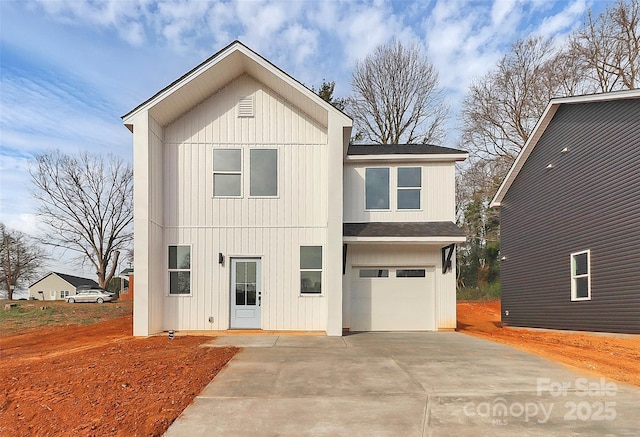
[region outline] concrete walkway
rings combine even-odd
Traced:
[[[363,333],[340,337],[293,336],[217,337],[209,347],[232,345],[244,347],[170,427],[165,436],[552,436],[640,436],[640,390],[593,376],[574,372],[563,366],[507,346],[452,332],[448,333]]]

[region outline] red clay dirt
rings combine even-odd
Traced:
[[[32,329],[22,334],[0,337],[0,436],[82,435],[87,436],[160,436],[182,411],[236,353],[236,348],[199,348],[202,343],[210,341],[212,337],[197,337],[179,336],[170,341],[166,335],[148,338],[132,338],[132,317],[128,316],[87,326],[61,326]]]
[[[460,302],[457,306],[458,331],[467,334],[510,345],[521,350],[539,355],[554,361],[573,366],[594,375],[599,375],[621,382],[640,387],[640,335],[618,336],[543,330],[501,327],[500,319],[501,311],[500,301],[490,301],[488,302]]]
[[[170,341],[166,335],[142,339],[132,337],[132,319],[130,315],[90,325],[43,327],[25,330],[20,334],[4,334],[0,339],[0,436],[76,436],[153,436],[162,435],[182,411],[236,353],[235,348],[199,348],[212,337],[179,336]],[[586,371],[640,387],[640,336],[621,338],[563,332],[500,328],[500,302],[460,302],[458,306],[458,328],[460,332],[507,344]]]

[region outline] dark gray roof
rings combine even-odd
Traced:
[[[389,145],[381,145],[349,145],[347,155],[375,155],[398,154],[452,154],[469,153],[467,151],[440,146],[425,144],[411,144]]]
[[[52,274],[54,274],[58,276],[75,287],[77,288],[81,286],[98,287],[98,283],[96,281],[89,279],[70,275],[56,272],[52,272],[42,278],[29,286],[31,287]]]
[[[431,236],[438,237],[451,237],[466,236],[465,232],[452,222],[398,222],[394,223],[386,222],[368,222],[366,223],[344,223],[343,228],[343,236],[349,237],[427,237]]]

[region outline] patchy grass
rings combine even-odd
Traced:
[[[491,301],[500,299],[500,282],[495,282],[485,286],[479,287],[468,287],[457,289],[457,301]]]
[[[87,325],[132,314],[132,305],[131,301],[99,304],[91,303],[82,303],[70,304],[64,301],[16,301],[0,300],[0,334],[7,335],[26,330],[50,326]],[[11,309],[5,310],[4,306],[8,303],[16,304]]]

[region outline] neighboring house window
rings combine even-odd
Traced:
[[[365,201],[367,210],[383,209],[387,210],[390,208],[389,193],[389,168],[365,168]]]
[[[320,294],[322,290],[322,246],[300,246],[300,267],[301,289],[301,294]]]
[[[389,276],[389,270],[387,269],[360,269],[359,272],[359,277],[362,278],[388,278]]]
[[[580,252],[571,254],[571,297],[572,301],[587,300],[591,300],[590,277],[590,250]]]
[[[422,182],[421,171],[421,167],[399,167],[397,170],[397,209],[420,209],[420,202]]]
[[[273,149],[252,149],[250,152],[250,196],[277,196],[277,150]]]
[[[168,260],[169,282],[169,295],[187,295],[191,293],[190,272],[191,274],[190,258],[191,246],[179,246],[168,246]]]
[[[214,197],[237,197],[241,196],[242,190],[242,176],[241,169],[242,153],[240,149],[213,149],[213,159]]]
[[[60,291],[60,298],[63,299],[67,298],[69,296],[70,292],[67,290],[64,290]]]

